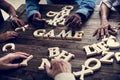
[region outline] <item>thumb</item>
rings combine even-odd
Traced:
[[[18,63],[19,64],[6,64],[6,67],[4,68],[9,69],[14,69],[19,67],[22,66]]]
[[[47,74],[50,74],[51,72],[51,70],[49,66],[47,65],[45,65],[45,67]]]

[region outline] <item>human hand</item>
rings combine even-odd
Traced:
[[[15,16],[11,18],[12,22],[12,25],[15,29],[17,27],[21,27],[25,25],[25,23],[16,16]]]
[[[80,15],[75,13],[76,14],[73,14],[67,17],[65,23],[66,26],[72,28],[80,28],[82,23],[81,16]]]
[[[25,59],[29,56],[29,54],[21,52],[17,52],[15,53],[10,53],[5,56],[1,58],[0,59],[0,70],[7,70],[17,68],[21,66],[21,64],[19,63],[15,63],[13,64],[12,62],[17,59],[22,59],[20,58]]]
[[[71,64],[70,63],[65,61],[61,59],[57,60],[58,59],[55,59],[51,61],[51,69],[49,66],[45,65],[46,70],[48,75],[53,78],[57,75],[64,72],[71,73]]]
[[[117,32],[113,29],[109,23],[108,23],[104,25],[99,26],[101,27],[96,30],[95,31],[93,34],[94,37],[95,35],[97,40],[104,38],[104,36],[109,37],[110,33],[112,35],[117,35]]]
[[[0,41],[3,41],[1,42],[6,41],[12,39],[18,36],[18,33],[14,31],[7,31],[7,32],[0,34]]]
[[[35,13],[32,17],[32,23],[34,26],[42,28],[45,24],[46,23],[45,20],[41,19],[41,14],[39,13]]]

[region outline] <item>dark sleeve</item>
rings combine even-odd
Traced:
[[[39,12],[39,1],[41,0],[26,0],[26,7],[27,17],[28,19],[35,13]]]

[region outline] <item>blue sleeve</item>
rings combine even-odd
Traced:
[[[26,0],[26,7],[27,17],[28,19],[35,13],[39,12],[39,1],[41,0]]]
[[[96,0],[82,0],[82,3],[81,0],[75,0],[76,2],[79,6],[77,11],[76,12],[81,14],[85,16],[86,20],[94,10],[96,2]]]

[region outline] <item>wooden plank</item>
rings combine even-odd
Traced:
[[[0,71],[0,80],[54,80],[49,77],[48,76],[45,71],[40,71],[38,70],[38,66],[39,66],[43,57],[49,59],[48,56],[49,55],[48,50],[49,47],[59,47],[61,51],[62,50],[65,50],[75,55],[75,56],[76,57],[69,62],[73,65],[72,66],[73,71],[80,71],[81,69],[81,65],[83,65],[86,60],[90,58],[95,58],[99,59],[103,56],[99,55],[91,57],[86,57],[86,53],[83,50],[83,46],[88,45],[90,45],[94,43],[98,43],[100,41],[97,41],[95,37],[92,37],[92,34],[96,28],[97,29],[100,25],[99,15],[99,11],[98,7],[97,7],[94,12],[88,20],[88,22],[86,22],[80,30],[82,30],[85,32],[82,41],[67,40],[57,39],[48,39],[38,38],[38,39],[33,37],[33,33],[36,29],[34,27],[30,26],[30,28],[25,32],[19,32],[18,31],[19,35],[16,39],[10,40],[0,44],[0,57],[1,57],[11,52],[23,51],[24,52],[34,55],[34,58],[28,62],[28,66],[26,67],[22,67],[18,69],[6,71]],[[114,63],[110,65],[102,64],[102,66],[100,70],[95,72],[93,75],[85,76],[85,80],[119,80],[120,78],[120,64],[116,62],[115,57],[114,59]],[[66,5],[39,5],[43,8],[41,8],[42,17],[45,18],[46,18],[46,12],[48,12],[50,10],[57,11],[61,10],[62,7]],[[4,44],[8,43],[11,42],[15,43],[16,47],[16,50],[14,51],[2,52],[2,48]],[[27,22],[26,19],[25,5],[21,5],[17,10],[18,13],[20,18]],[[117,12],[116,14],[111,13],[113,14],[110,16],[110,20],[111,24],[115,26],[116,24],[120,19],[116,16],[118,16]],[[59,34],[59,32],[63,29],[65,29],[65,27],[59,27],[53,28],[49,26],[47,26],[45,27],[46,31],[51,31],[49,30],[54,29],[55,31],[55,35]],[[1,29],[2,32],[9,30],[14,30],[10,28],[13,26],[11,26],[9,21],[6,21],[4,25],[2,26],[6,26]],[[117,38],[119,42],[120,40],[120,36],[118,34]],[[117,50],[113,50],[114,52],[119,51],[119,49]],[[77,7],[76,5],[75,8],[73,11],[74,12]],[[79,78],[76,78],[76,80],[79,80]],[[55,7],[57,8],[54,8]]]

